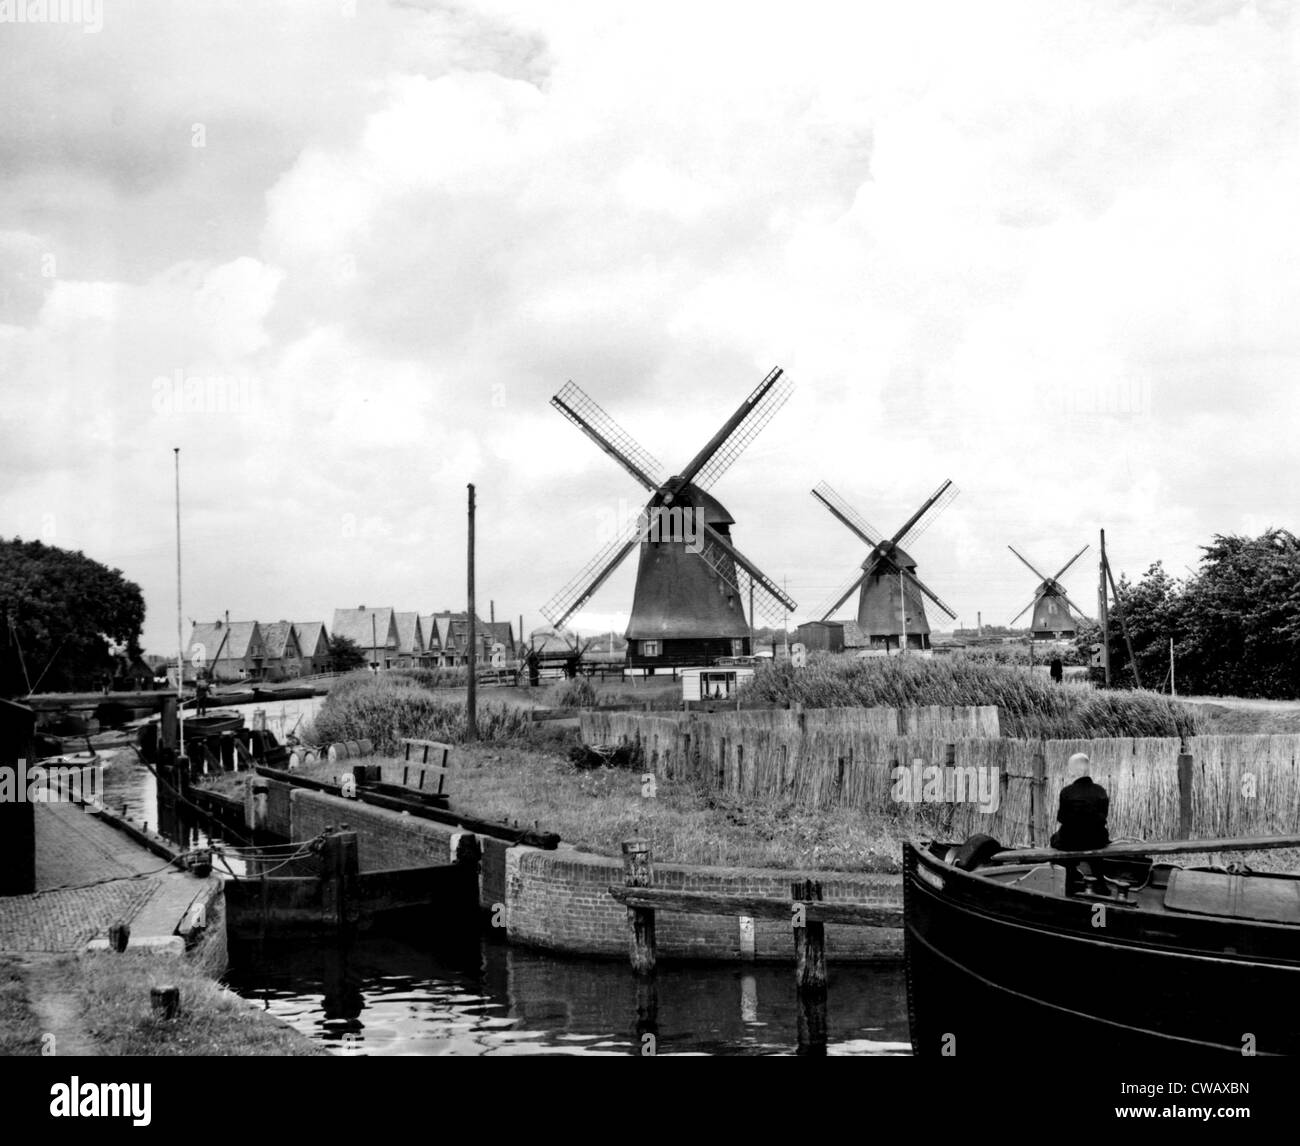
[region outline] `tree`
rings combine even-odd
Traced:
[[[0,695],[20,696],[34,690],[49,691],[88,689],[100,685],[116,665],[109,646],[125,646],[129,656],[136,657],[146,609],[140,588],[120,573],[80,553],[17,538],[0,541]]]
[[[328,648],[331,670],[335,672],[345,672],[367,667],[369,663],[366,653],[350,638],[341,634],[328,637]]]

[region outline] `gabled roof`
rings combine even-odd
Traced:
[[[507,621],[500,622],[489,622],[482,627],[489,643],[501,642],[508,650],[514,647],[514,640],[511,622]]]
[[[266,657],[274,659],[300,655],[299,644],[293,624],[286,621],[261,624],[262,639]]]
[[[425,651],[425,643],[420,618],[418,612],[399,612],[394,615],[398,638],[398,650],[403,653],[418,655]]]
[[[375,647],[395,650],[398,646],[398,640],[394,612],[391,607],[379,608],[367,608],[363,606],[355,609],[336,609],[331,627],[332,636],[344,636],[350,639],[363,651]]]
[[[316,655],[318,651],[328,652],[328,635],[323,622],[293,622],[297,634],[298,642],[302,655],[310,657]]]
[[[441,651],[441,640],[436,622],[436,615],[421,615],[421,627],[427,651]]]
[[[209,662],[220,660],[241,660],[251,655],[256,656],[262,655],[262,638],[258,622],[229,622],[218,621],[211,623],[196,623],[193,627],[185,658],[192,663],[201,646],[203,659]]]

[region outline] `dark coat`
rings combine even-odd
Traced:
[[[1106,824],[1109,806],[1109,798],[1104,788],[1085,775],[1063,788],[1060,795],[1057,820],[1061,827],[1051,838],[1051,846],[1063,850],[1087,850],[1109,846],[1110,841]]]

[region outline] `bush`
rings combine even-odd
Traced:
[[[1020,667],[984,662],[961,655],[946,658],[902,657],[858,658],[814,653],[805,669],[796,669],[787,663],[763,664],[741,692],[741,700],[780,705],[800,703],[807,707],[895,707],[997,705],[1003,737],[1062,739],[1069,738],[1186,736],[1197,733],[1195,710],[1154,694],[1122,691],[1097,692],[1085,685],[1056,684]]]
[[[302,735],[306,742],[322,746],[345,740],[371,739],[380,754],[398,754],[402,737],[457,742],[464,741],[467,727],[465,703],[441,698],[404,673],[428,670],[396,670],[377,677],[367,674],[346,678],[333,688],[314,719]],[[478,733],[481,740],[511,739],[523,735],[531,725],[526,711],[504,705],[483,703],[478,710]]]
[[[548,689],[546,696],[547,702],[551,707],[561,708],[580,707],[595,707],[599,702],[599,695],[590,678],[581,677],[567,680]]]

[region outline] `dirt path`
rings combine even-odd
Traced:
[[[100,1051],[84,1022],[79,998],[66,988],[66,977],[60,975],[49,960],[27,963],[24,973],[31,1010],[41,1025],[43,1043],[46,1036],[53,1036],[53,1055],[61,1057],[86,1056],[100,1056]]]

